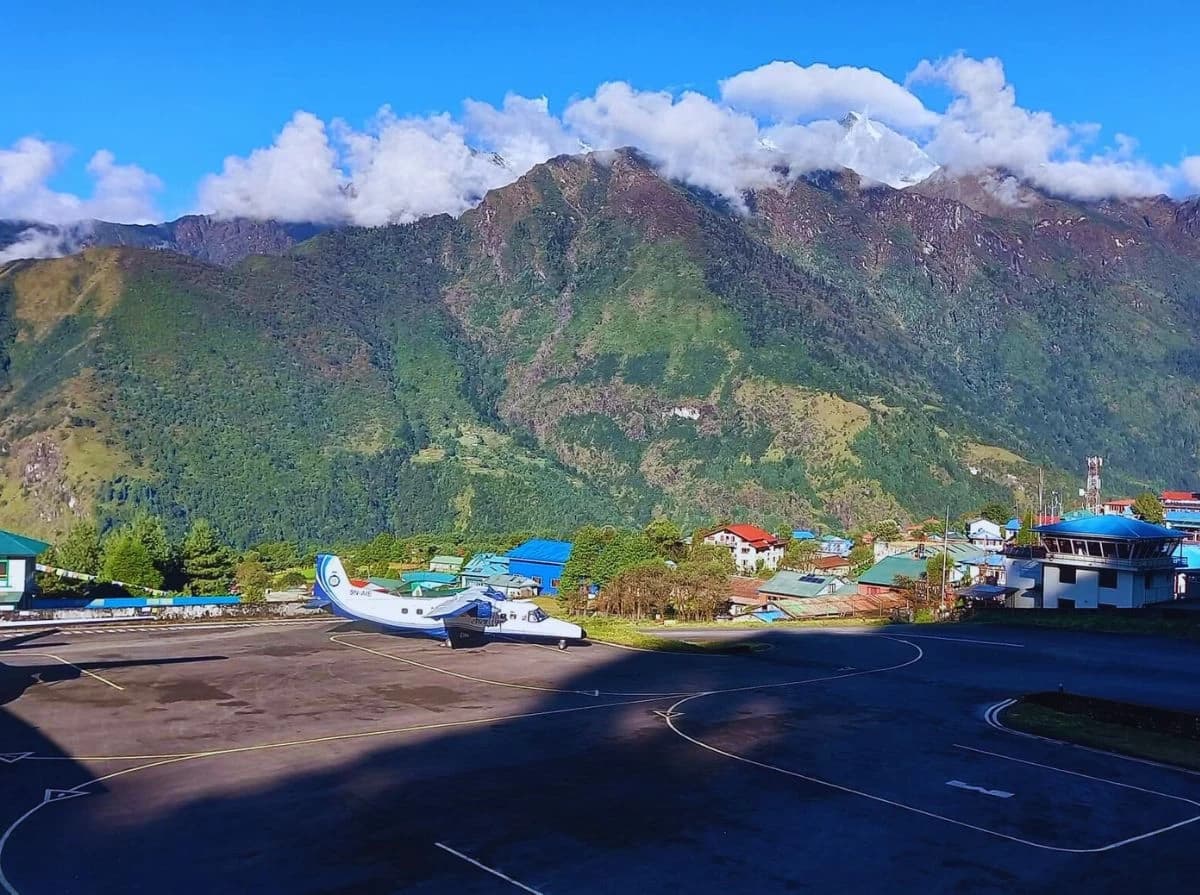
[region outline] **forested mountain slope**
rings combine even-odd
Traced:
[[[1200,425],[1200,252],[1193,207],[1164,200],[1084,206],[986,183],[933,181],[908,190],[864,189],[850,172],[791,179],[734,207],[664,180],[634,152],[550,160],[456,220],[441,216],[403,227],[330,230],[277,257],[251,257],[227,269],[167,251],[92,249],[73,257],[0,267],[0,455],[5,467],[0,523],[49,534],[82,512],[115,518],[145,504],[180,525],[203,514],[239,543],[275,537],[327,542],[382,530],[569,528],[579,523],[642,520],[661,510],[693,523],[734,516],[772,525],[822,521],[843,526],[959,510],[1028,487],[1040,464],[1064,488],[1087,453],[1103,453],[1113,490],[1147,482],[1200,486],[1195,446]]]

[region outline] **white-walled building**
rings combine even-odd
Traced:
[[[731,550],[736,568],[740,571],[754,571],[760,563],[765,569],[776,570],[782,558],[784,549],[783,541],[771,533],[752,525],[737,524],[727,526],[710,533],[703,538],[704,543],[715,544],[726,547]]]
[[[985,550],[1000,550],[1006,539],[1005,533],[1001,526],[989,520],[981,518],[968,523],[968,539],[971,544]]]
[[[32,538],[6,531],[0,530],[0,613],[13,610],[23,598],[33,593],[35,588],[36,557],[48,549],[50,545]]]
[[[1021,588],[1013,600],[1016,606],[1047,608],[1133,608],[1174,598],[1176,576],[1181,560],[1176,556],[1184,533],[1125,516],[1101,515],[1046,525],[1036,528],[1042,545],[1037,548],[1010,547],[1006,552],[1006,584]]]

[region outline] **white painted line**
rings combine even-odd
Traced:
[[[1084,751],[1103,756],[1171,771],[1200,778],[1200,771],[1153,760],[1123,754],[1086,745],[1035,734],[1009,727],[999,720],[999,714],[1018,701],[1014,699],[1007,699],[990,706],[986,711],[984,717],[987,724],[995,729],[1011,735]]]
[[[1041,850],[1063,853],[1086,854],[1105,852],[1200,821],[1200,814],[1138,836],[1092,848],[1073,848],[1056,846],[1023,838],[987,828],[803,773],[763,762],[724,750],[689,735],[678,728],[672,716],[678,716],[677,710],[684,704],[692,700],[714,695],[745,690],[762,689],[766,687],[745,687],[728,690],[710,691],[687,696],[673,703],[667,710],[667,723],[670,729],[682,738],[707,751],[739,762],[849,794],[935,820]],[[912,647],[918,651],[918,655],[907,661],[896,665],[823,678],[789,682],[770,686],[792,686],[807,683],[893,671],[913,664],[923,658],[923,650],[898,636],[880,635]],[[1190,799],[1149,790],[1140,790],[1147,793],[1186,803],[1200,808],[1200,803]],[[1112,781],[1101,781],[1132,789],[1141,789]]]
[[[542,895],[539,891],[518,881],[496,869],[490,867],[440,842],[434,844],[439,848],[508,883],[519,889],[534,895]]]
[[[88,795],[89,793],[85,791],[54,789],[46,789],[44,793],[43,803],[54,802]]]
[[[0,762],[11,764],[33,755],[34,754],[30,751],[23,752],[0,754]]]
[[[1001,790],[991,790],[984,787],[969,784],[965,782],[957,780],[949,780],[945,785],[965,790],[972,791],[998,798],[1005,799],[1013,797],[1014,793]]]
[[[906,631],[904,632],[898,632],[896,636],[908,637],[922,639],[930,639],[942,641],[1012,648],[1024,648],[1026,644],[956,637],[948,637],[933,635],[913,634]],[[889,636],[887,635],[876,635],[879,636]]]

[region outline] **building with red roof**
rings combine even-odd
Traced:
[[[736,568],[740,571],[753,571],[760,567],[775,571],[782,559],[784,546],[781,539],[769,532],[756,526],[745,524],[734,524],[717,529],[704,537],[703,542],[730,548]]]

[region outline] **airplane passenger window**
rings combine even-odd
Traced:
[[[423,609],[419,608],[415,609],[417,615],[422,615],[423,613]]]
[[[408,609],[406,608],[402,608],[401,611],[402,614],[408,614]]]

